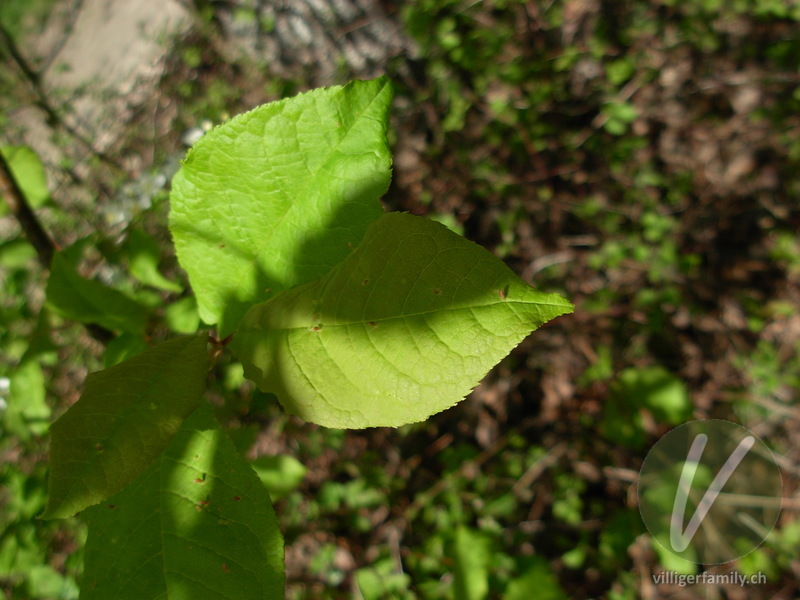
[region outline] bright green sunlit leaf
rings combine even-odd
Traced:
[[[289,455],[277,455],[273,456],[261,456],[254,460],[251,465],[272,497],[279,500],[298,487],[307,473],[307,468],[295,458]]]
[[[123,253],[127,258],[131,275],[143,283],[156,288],[172,292],[181,292],[183,288],[179,284],[164,277],[158,269],[161,258],[161,252],[158,242],[153,238],[140,230],[132,230],[123,249]]]
[[[29,440],[32,435],[38,436],[46,433],[50,417],[50,409],[45,400],[45,379],[38,361],[29,359],[18,366],[12,373],[10,380],[10,395],[7,409],[1,413],[3,424],[8,432],[12,433],[23,440]]]
[[[47,202],[50,197],[44,165],[36,153],[30,148],[26,146],[1,146],[0,150],[8,164],[14,178],[30,206],[34,208],[38,208]],[[6,203],[0,203],[0,216],[8,212]]]
[[[277,292],[320,277],[347,256],[350,247],[359,243],[369,223],[381,216],[379,198],[387,190],[390,179],[391,156],[386,142],[387,112],[393,94],[387,78],[353,82],[346,86],[320,89],[254,109],[208,132],[191,150],[172,183],[170,225],[180,263],[187,272],[198,302],[200,317],[209,324],[218,324],[222,337],[233,330],[249,306]]]
[[[424,419],[462,400],[486,373],[532,331],[549,320],[572,311],[572,305],[558,295],[539,292],[521,280],[502,261],[483,248],[455,234],[439,223],[405,214],[388,213],[370,227],[360,246],[323,278],[298,287],[250,309],[230,345],[244,365],[246,375],[264,391],[276,394],[287,411],[312,422],[332,427],[396,426]]]
[[[492,554],[489,537],[479,532],[473,531],[463,526],[459,526],[456,531],[451,550],[454,562],[453,584],[456,598],[460,600],[483,600],[488,597],[489,585],[488,577]]]
[[[164,315],[164,319],[169,328],[173,331],[180,334],[188,334],[197,331],[200,324],[197,302],[195,296],[188,296],[171,303],[165,310]]]
[[[37,257],[36,251],[26,239],[18,238],[0,244],[0,266],[10,269],[20,269],[25,267]]]

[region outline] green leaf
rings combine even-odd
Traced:
[[[148,347],[145,339],[140,335],[129,334],[125,333],[111,340],[106,346],[104,357],[104,367],[108,368],[124,361],[145,351]]]
[[[170,225],[180,263],[187,272],[198,301],[200,317],[209,324],[218,324],[222,337],[232,331],[251,304],[266,299],[270,294],[320,277],[347,255],[350,247],[359,243],[369,223],[382,214],[378,199],[389,188],[391,157],[386,140],[387,112],[393,94],[387,78],[353,82],[344,87],[320,89],[254,109],[207,133],[191,150],[172,184]]]
[[[489,567],[492,555],[489,538],[485,535],[460,525],[456,531],[452,549],[455,566],[453,576],[454,596],[460,600],[481,600],[488,597],[489,585],[488,586]]]
[[[190,334],[196,332],[200,324],[200,320],[198,314],[197,302],[195,296],[188,296],[175,301],[167,307],[164,314],[165,321],[169,328],[173,331],[180,334]]]
[[[20,528],[18,523],[16,527],[9,527],[5,530],[17,534],[7,535],[0,538],[0,575],[5,581],[23,578],[34,566],[46,563],[45,549],[37,543],[35,530],[32,526]]]
[[[147,309],[121,292],[97,281],[84,278],[80,276],[71,262],[60,253],[54,255],[47,287],[47,306],[54,312],[66,318],[83,323],[94,323],[115,331],[122,331],[130,333],[140,333],[146,324],[148,317]]]
[[[25,239],[19,238],[0,244],[0,266],[4,267],[10,270],[20,269],[25,267],[36,258],[37,254],[32,245]]]
[[[164,600],[274,600],[283,597],[283,542],[269,496],[256,475],[216,423],[208,406],[203,406],[189,417],[167,448],[139,478],[117,495],[85,512],[89,525],[81,600],[138,600],[158,598]]]
[[[643,522],[639,513],[629,509],[624,509],[606,515],[604,529],[600,534],[597,546],[599,557],[603,565],[610,571],[617,570],[627,557],[627,550],[634,542],[637,536],[643,532]]]
[[[606,74],[609,81],[616,86],[621,85],[630,79],[630,77],[634,74],[636,67],[635,63],[626,57],[620,59],[614,60],[606,64]]]
[[[631,406],[642,406],[648,408],[659,421],[675,425],[682,423],[691,418],[692,412],[692,404],[684,382],[671,373],[666,368],[659,366],[640,368],[630,368],[622,371],[613,386],[614,393],[618,394]]]
[[[530,559],[530,565],[523,574],[509,582],[502,600],[529,600],[533,598],[544,600],[567,600],[568,596],[561,587],[557,578],[552,571],[546,559],[537,556]]]
[[[549,320],[572,311],[572,305],[558,295],[540,293],[518,278],[503,262],[483,248],[456,235],[441,224],[408,214],[388,213],[370,227],[361,245],[324,277],[284,293],[250,309],[230,345],[245,367],[245,374],[264,391],[276,394],[287,411],[309,421],[332,427],[396,426],[424,419],[461,401],[488,371],[532,331]]]
[[[2,415],[5,428],[22,440],[29,440],[32,435],[37,436],[45,434],[47,430],[51,411],[45,400],[45,382],[41,367],[35,360],[27,360],[18,366],[11,375],[9,385],[10,395],[7,408]]]
[[[208,365],[207,339],[205,335],[169,340],[111,368],[89,375],[83,396],[51,428],[51,452],[50,497],[43,518],[64,518],[98,502],[119,491],[144,471],[169,443],[183,421],[198,405],[203,392]]]
[[[612,383],[609,396],[604,404],[603,413],[599,426],[602,433],[609,439],[633,448],[640,448],[646,443],[647,437],[640,408],[648,409],[657,421],[676,425],[691,419],[693,407],[685,383],[661,366],[640,368],[629,368],[622,371]]]
[[[279,455],[275,456],[262,456],[254,460],[251,465],[256,472],[272,498],[280,499],[299,486],[306,474],[307,468],[295,458],[289,455]]]
[[[667,549],[670,545],[666,535],[657,540],[651,537],[651,547],[657,555],[658,561],[664,570],[673,571],[676,573],[686,575],[692,575],[697,573],[700,563],[695,559],[699,558],[695,555],[689,560],[684,559]],[[686,554],[692,555],[696,550],[691,546],[687,549]]]
[[[609,440],[617,444],[621,444],[633,449],[639,449],[645,445],[647,437],[642,416],[640,411],[634,410],[617,395],[611,394],[606,400],[603,406],[603,413],[598,425],[599,432]]]
[[[36,153],[30,148],[26,146],[1,146],[0,151],[7,162],[14,178],[30,206],[35,209],[45,204],[50,198],[44,166]],[[3,202],[0,206],[0,216],[7,213],[7,205]]]
[[[634,121],[638,115],[636,108],[632,104],[625,102],[610,102],[602,106],[601,111],[607,118],[604,127],[607,131],[613,135],[622,135],[627,131],[628,125]]]
[[[182,288],[178,283],[171,281],[162,275],[158,269],[161,258],[161,251],[157,241],[140,230],[131,230],[122,253],[127,257],[130,273],[141,282],[152,287],[172,292],[181,292]]]
[[[32,599],[47,599],[51,598],[68,599],[78,599],[78,590],[76,584],[71,578],[67,578],[52,567],[48,565],[35,565],[26,573],[27,585],[27,591]]]
[[[359,591],[364,600],[380,600],[390,598],[394,600],[409,599],[417,597],[410,590],[411,579],[409,575],[402,572],[400,563],[390,558],[384,558],[374,563],[368,567],[357,570],[355,574],[355,580]]]

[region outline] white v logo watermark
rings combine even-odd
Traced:
[[[762,544],[780,516],[782,493],[782,475],[769,447],[753,432],[732,422],[715,419],[690,421],[669,431],[653,445],[642,464],[637,489],[640,514],[654,541],[666,551],[685,560],[707,565],[722,564],[738,559]]]
[[[755,443],[755,438],[751,435],[742,439],[721,468],[700,501],[685,530],[682,527],[686,510],[687,501],[695,475],[698,469],[700,460],[708,440],[708,436],[704,434],[698,434],[692,444],[683,466],[675,498],[670,525],[670,544],[675,552],[683,552],[688,546],[723,488],[737,467]]]

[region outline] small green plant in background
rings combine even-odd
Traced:
[[[64,560],[59,541],[65,534],[76,540],[84,537],[84,532],[76,522],[63,525],[37,520],[46,503],[47,468],[45,463],[37,460],[47,450],[44,441],[51,418],[51,409],[46,400],[47,372],[59,360],[53,348],[37,334],[37,327],[27,325],[37,321],[35,310],[25,300],[27,292],[39,284],[29,264],[37,256],[34,248],[21,238],[0,242],[0,324],[0,345],[4,349],[0,366],[0,454],[3,458],[0,464],[0,598],[6,598],[1,589],[11,589],[25,598],[78,598],[76,578],[83,555],[78,550]],[[37,209],[52,208],[52,202],[47,187],[44,167],[36,154],[27,147],[2,146],[0,152],[19,182],[30,206]],[[8,213],[7,207],[5,201],[0,206],[0,217]],[[51,565],[59,561],[63,566],[59,571]]]
[[[81,598],[275,598],[283,596],[283,542],[267,490],[253,467],[302,477],[302,464],[249,465],[203,400],[208,371],[229,347],[243,366],[246,377],[279,399],[286,411],[318,424],[341,428],[397,426],[422,420],[459,402],[497,362],[538,326],[573,309],[562,297],[533,290],[492,254],[435,222],[402,213],[383,213],[379,201],[389,185],[391,159],[386,140],[386,121],[392,94],[387,78],[313,91],[254,109],[207,133],[189,153],[172,186],[170,223],[179,261],[188,274],[203,324],[217,328],[218,338],[205,331],[147,346],[147,331],[158,301],[147,294],[126,293],[81,276],[77,266],[85,248],[78,245],[54,256],[48,287],[48,308],[57,314],[119,333],[108,349],[115,354],[107,369],[90,375],[81,399],[52,426],[50,488],[44,519],[64,518],[80,512],[89,527]],[[146,238],[132,234],[127,262],[150,285],[176,293],[180,287],[161,277]],[[471,554],[460,559],[455,587],[476,591],[467,581],[480,575],[469,564],[484,560]],[[358,576],[365,589],[374,589],[379,563]],[[173,314],[185,334],[194,324]],[[289,492],[273,480],[270,489],[277,495]],[[460,537],[478,536],[463,528]],[[399,579],[384,589],[398,590]]]

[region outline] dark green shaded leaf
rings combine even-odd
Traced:
[[[189,417],[166,449],[141,476],[120,493],[86,512],[89,525],[82,600],[138,600],[159,598],[165,600],[274,600],[283,598],[283,542],[269,496],[256,475],[215,421],[209,408],[205,405]]]
[[[692,405],[684,382],[661,366],[642,368],[630,368],[622,371],[613,387],[615,393],[620,395],[629,406],[636,407],[648,408],[659,421],[675,425],[682,423],[691,418],[692,412]]]
[[[106,346],[104,358],[104,367],[108,368],[124,361],[146,350],[147,346],[146,340],[140,335],[129,334],[125,333],[110,341]]]
[[[561,587],[557,578],[552,571],[546,559],[539,557],[532,557],[530,565],[523,574],[509,582],[503,600],[529,600],[533,599],[540,600],[567,600],[568,596]]]
[[[83,396],[51,428],[51,464],[49,502],[43,518],[64,518],[99,502],[122,489],[145,470],[163,450],[179,428],[184,418],[197,407],[203,392],[208,365],[207,340],[205,334],[166,341],[124,362],[89,376]]]
[[[80,276],[70,261],[59,252],[53,258],[47,289],[47,305],[54,312],[66,318],[83,323],[94,323],[115,331],[122,331],[130,333],[140,333],[146,324],[148,317],[147,309],[121,292],[94,280],[87,279]]]

